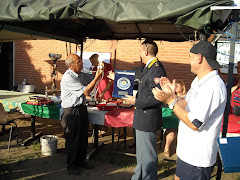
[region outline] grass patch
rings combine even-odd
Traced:
[[[0,176],[10,174],[11,172],[11,170],[7,168],[9,167],[1,165],[0,166]]]
[[[41,150],[41,146],[39,142],[40,141],[34,141],[32,145],[31,146],[33,151],[40,151]]]
[[[39,153],[34,153],[36,154],[31,154],[20,156],[18,159],[18,163],[31,159],[35,159],[40,157],[42,155]]]
[[[7,163],[11,160],[7,159],[2,159],[4,160],[0,160],[0,176],[4,175],[9,174],[11,173],[11,169],[9,169],[9,166],[8,168]]]
[[[6,158],[8,159],[1,159],[0,161],[0,165],[9,163],[11,161],[10,158]]]

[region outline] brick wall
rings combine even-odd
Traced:
[[[36,87],[34,92],[40,93],[44,93],[45,86],[51,87],[51,80],[52,62],[48,56],[49,53],[60,53],[63,55],[61,59],[57,61],[58,72],[57,73],[57,88],[60,88],[59,84],[63,73],[65,72],[67,68],[64,62],[67,53],[66,50],[66,43],[61,41],[51,40],[37,40],[33,41],[19,41],[15,43],[15,85],[21,83],[25,77],[28,84],[34,84]],[[188,89],[192,80],[194,79],[195,75],[190,72],[189,58],[188,54],[189,50],[192,46],[192,42],[183,42],[177,43],[161,41],[156,41],[159,48],[157,56],[161,61],[166,69],[167,75],[171,80],[175,78],[184,80]],[[111,52],[111,63],[114,65],[116,69],[125,70],[129,70],[134,67],[140,65],[139,52],[139,47],[141,43],[139,40],[106,41],[98,40],[88,40],[84,45],[84,51],[107,52]],[[77,47],[73,44],[71,46],[71,52],[75,52]]]

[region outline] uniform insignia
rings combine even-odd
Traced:
[[[154,80],[155,84],[159,84],[160,82],[160,78],[159,77],[155,77]]]
[[[154,58],[150,63],[148,66],[148,68],[151,68],[153,64],[154,64],[159,60],[156,58]]]

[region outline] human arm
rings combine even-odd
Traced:
[[[231,88],[231,93],[233,93],[240,85],[240,79],[239,79],[237,84]]]
[[[171,84],[170,80],[166,77],[162,77],[161,79],[160,77],[160,84],[162,88],[163,91],[167,92],[168,95],[173,97],[173,99],[177,99],[178,97],[178,104],[182,106],[184,108],[186,107],[187,103],[186,99],[183,97],[179,97],[177,96],[175,90],[176,92],[176,83],[175,78]],[[158,89],[157,87],[153,89],[153,93],[155,98],[160,101],[161,101],[161,96],[164,95],[158,92],[161,92],[159,88]]]
[[[115,78],[115,74],[112,70],[107,73],[109,73],[107,77],[112,80],[116,79]]]
[[[136,100],[136,98],[134,96],[126,95],[125,94],[125,98],[121,98],[124,100],[128,102],[129,103],[134,105]]]
[[[111,90],[109,91],[112,92],[113,82],[114,84],[114,79],[108,77],[109,73],[114,73],[114,69],[112,65],[111,64],[103,63],[104,65],[104,75],[103,79],[104,83],[102,83],[106,85],[102,86],[101,86],[98,97],[101,99],[104,98],[105,100],[105,97],[109,97],[109,96],[105,96],[105,92],[106,93],[108,92],[109,95],[111,94],[107,91]]]
[[[143,74],[140,78],[138,88],[138,95],[135,101],[135,107],[139,109],[146,109],[154,107],[161,105],[161,102],[160,102],[154,98],[154,96],[152,92],[152,89],[156,87],[161,88],[159,81],[160,77],[166,76],[165,70],[164,69],[160,63],[155,63],[150,69],[147,67],[143,70]]]
[[[89,95],[93,89],[97,81],[101,75],[103,71],[104,70],[98,69],[94,78],[87,86],[84,92],[84,96],[85,95],[87,99],[89,99]]]
[[[165,78],[161,78],[160,81],[162,86],[162,90],[161,90],[158,88],[157,87],[152,90],[153,93],[155,98],[159,101],[163,102],[169,105],[176,99],[177,99],[177,97],[175,93],[173,88],[175,87],[174,83],[176,82],[174,80],[172,84],[168,79],[168,82]],[[173,110],[173,111],[179,119],[183,122],[190,128],[195,131],[199,129],[189,120],[188,114],[189,113],[185,108],[187,104],[187,102],[185,98],[184,98],[179,99],[175,104]]]
[[[109,80],[107,84],[105,89],[100,93],[99,97],[102,98],[104,97],[104,95],[112,85],[114,81],[110,79]]]

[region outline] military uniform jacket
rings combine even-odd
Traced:
[[[166,73],[164,68],[160,61],[156,58],[151,61],[147,67],[144,67],[143,71],[139,79],[138,90],[137,96],[136,97],[134,115],[133,128],[134,128],[141,131],[152,132],[159,130],[162,126],[163,125],[162,116],[161,102],[155,99],[152,90],[155,86],[161,89],[159,82],[160,77],[165,76],[166,76]]]

